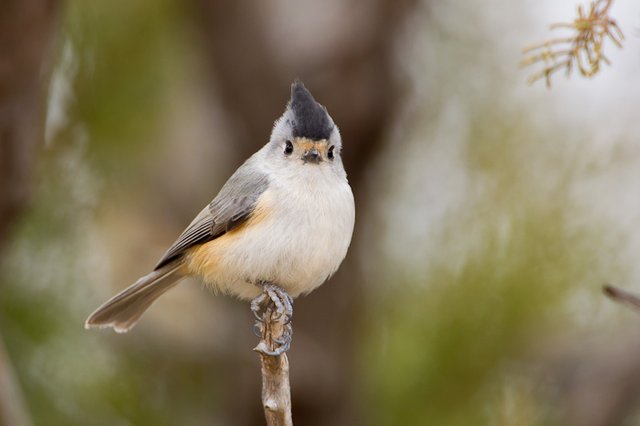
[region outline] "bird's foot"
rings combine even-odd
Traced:
[[[284,289],[274,284],[267,282],[260,282],[258,285],[263,289],[263,293],[251,301],[251,309],[257,321],[254,327],[254,333],[262,339],[255,350],[264,354],[272,356],[278,356],[285,352],[289,349],[292,338],[292,326],[291,322],[293,314],[293,300]],[[280,332],[274,336],[274,323],[280,323]],[[275,349],[270,350],[266,342],[268,334]]]
[[[274,284],[267,282],[261,282],[257,284],[264,290],[261,294],[252,300],[251,305],[251,309],[257,320],[261,322],[264,321],[263,314],[271,304],[276,309],[271,311],[277,313],[273,320],[280,320],[284,315],[286,324],[290,323],[293,315],[293,300],[284,289]]]
[[[263,303],[267,300],[268,296],[267,293],[263,292],[258,296],[251,301],[251,310],[258,323],[256,325],[263,322],[263,316],[261,311]]]
[[[273,344],[273,350],[270,349],[264,338],[261,339],[259,343],[253,350],[265,355],[274,356],[278,356],[284,353],[290,349],[292,338],[292,327],[291,323],[287,323],[283,328],[281,336],[272,340]],[[264,327],[264,324],[258,324],[260,328]]]

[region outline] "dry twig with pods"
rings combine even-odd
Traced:
[[[523,49],[523,54],[527,55],[520,63],[522,68],[543,62],[543,69],[529,76],[528,81],[531,84],[544,77],[548,88],[551,84],[551,75],[557,71],[564,69],[568,77],[574,68],[577,68],[580,74],[586,77],[591,77],[600,71],[601,63],[611,64],[609,60],[604,53],[604,42],[608,39],[621,49],[624,36],[616,21],[610,17],[609,13],[613,0],[597,0],[590,3],[587,10],[580,4],[577,9],[579,15],[571,23],[555,23],[550,26],[551,30],[560,29],[571,29],[574,33],[566,37],[553,38],[527,47]]]

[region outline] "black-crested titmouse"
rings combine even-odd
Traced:
[[[210,204],[201,211],[160,260],[153,271],[103,304],[86,320],[85,327],[111,327],[118,332],[125,332],[131,329],[150,305],[184,276],[197,276],[218,291],[245,299],[258,298],[267,293],[273,299],[275,291],[282,289],[292,298],[311,292],[331,276],[338,268],[345,256],[352,237],[355,215],[354,199],[341,159],[342,137],[325,107],[317,103],[301,82],[297,81],[292,86],[290,100],[283,115],[275,123],[269,142],[237,169]]]

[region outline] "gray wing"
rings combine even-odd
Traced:
[[[268,186],[268,178],[266,174],[253,170],[245,164],[234,173],[211,203],[202,210],[168,250],[156,266],[155,270],[182,256],[186,250],[194,246],[208,242],[231,230],[249,218],[254,209],[258,199]]]

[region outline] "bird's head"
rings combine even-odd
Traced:
[[[339,131],[329,114],[324,106],[315,101],[312,95],[300,81],[296,80],[291,86],[291,96],[284,113],[275,123],[269,144],[272,151],[280,153],[282,163],[293,163],[314,166],[342,167],[341,154],[342,143]]]

